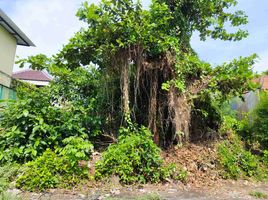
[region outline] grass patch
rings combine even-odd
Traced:
[[[160,196],[157,194],[147,194],[145,195],[137,198],[134,200],[161,200]]]
[[[5,164],[7,165],[0,166],[0,194],[6,190],[9,186],[12,181],[16,178],[18,171],[20,167],[18,164]],[[0,200],[2,200],[1,198]]]
[[[257,191],[253,191],[249,193],[250,195],[256,198],[261,199],[268,199],[268,195],[262,192]]]
[[[2,192],[4,193],[0,193],[0,200],[22,200],[22,198],[16,196],[6,192]]]
[[[126,199],[131,200],[164,200],[157,194],[147,194],[140,196],[131,198],[130,196],[130,198],[122,197],[118,198],[120,197],[109,197],[104,200],[128,200]]]

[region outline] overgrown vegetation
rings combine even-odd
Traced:
[[[50,150],[46,150],[43,155],[39,157],[33,161],[27,163],[22,170],[21,174],[16,182],[16,186],[25,190],[33,191],[38,190],[42,191],[46,189],[58,187],[71,187],[78,183],[82,180],[88,177],[88,169],[85,167],[78,167],[78,165],[73,165],[67,157],[61,157],[55,153]]]
[[[259,145],[260,150],[264,150],[268,149],[268,131],[267,133],[268,127],[268,92],[266,91],[261,91],[260,94],[260,102],[252,113],[252,115],[251,124],[248,125],[247,130],[243,130],[246,132],[245,138],[249,141],[249,143],[255,144],[258,143]]]
[[[19,101],[10,102],[2,114],[1,120],[0,149],[0,162],[5,168],[5,163],[10,162],[25,164],[24,171],[20,173],[17,182],[17,187],[29,190],[42,190],[55,187],[68,187],[77,183],[87,176],[88,169],[83,168],[78,165],[80,160],[88,161],[93,150],[93,145],[89,140],[99,134],[101,122],[100,117],[93,115],[95,104],[93,96],[95,88],[93,76],[95,76],[94,72],[86,69],[77,69],[71,72],[62,70],[57,72],[55,68],[55,80],[49,87],[37,88],[30,85],[17,83],[16,87]],[[3,175],[3,189],[7,188],[9,181]],[[67,78],[71,85],[66,85]],[[80,92],[85,89],[85,93]],[[89,79],[93,79],[88,83]],[[90,95],[86,94],[90,91]]]
[[[267,103],[268,102],[267,93],[261,90],[261,95],[260,102],[256,108],[252,111],[250,113],[246,113],[244,119],[239,120],[235,118],[235,116],[230,115],[224,116],[224,122],[220,130],[227,134],[226,140],[222,142],[218,147],[218,154],[220,163],[224,170],[223,176],[226,178],[231,178],[235,179],[249,177],[253,177],[259,179],[268,179],[267,166],[267,152],[266,147],[264,142],[267,134],[267,130],[262,127],[266,127],[265,122],[268,116],[268,112],[265,112]]]
[[[79,161],[89,161],[93,148],[106,147],[108,142],[113,142],[102,155],[102,159],[96,165],[96,180],[116,175],[123,184],[155,182],[163,181],[168,177],[187,182],[187,171],[173,165],[163,166],[159,148],[166,149],[189,142],[224,137],[242,130],[241,125],[234,117],[225,115],[221,106],[234,97],[241,97],[244,93],[254,89],[252,68],[257,55],[242,57],[215,67],[201,60],[192,48],[190,42],[193,32],[198,32],[201,40],[208,38],[233,41],[238,41],[248,36],[247,31],[235,28],[247,24],[247,17],[243,11],[235,11],[237,0],[206,0],[202,1],[182,0],[167,1],[163,0],[153,0],[149,8],[145,10],[139,1],[125,0],[120,1],[106,0],[90,6],[86,1],[78,11],[77,16],[88,25],[79,31],[59,53],[49,58],[44,55],[31,56],[18,62],[22,68],[26,65],[35,70],[46,70],[55,78],[48,87],[38,88],[30,85],[17,83],[16,88],[19,100],[9,103],[1,116],[0,127],[0,164],[18,163],[24,166],[16,181],[17,187],[29,190],[44,190],[50,188],[72,186],[88,176],[88,169],[79,166]],[[245,149],[239,138],[234,137],[222,143],[219,147],[219,155],[220,163],[226,171],[225,178],[239,178],[240,174],[251,177],[259,174],[260,162],[267,163],[267,151],[260,151],[264,155],[261,159]],[[262,147],[267,146],[266,121],[268,99],[263,101],[256,111],[253,126],[245,132],[250,141],[260,143]],[[227,32],[225,24],[234,28],[232,33]],[[267,99],[264,94],[263,99]]]
[[[93,115],[94,109],[94,99],[91,95],[82,98],[83,94],[79,94],[78,87],[81,91],[85,87],[92,92],[95,92],[90,87],[94,83],[85,83],[80,87],[74,85],[86,80],[90,81],[89,77],[95,76],[94,74],[90,75],[88,71],[79,69],[67,75],[63,72],[50,87],[36,88],[33,86],[21,85],[17,87],[18,101],[10,102],[8,106],[2,114],[1,122],[0,147],[0,162],[13,161],[23,163],[32,160],[41,155],[48,148],[54,150],[58,148],[63,148],[65,139],[71,137],[78,137],[82,138],[86,141],[90,137],[96,136],[99,132],[98,128],[101,123],[98,116]],[[61,80],[66,78],[72,83],[71,87]]]
[[[249,151],[245,150],[245,149],[240,139],[241,138],[235,137],[237,138],[230,139],[225,141],[220,144],[218,148],[219,158],[220,163],[225,169],[225,173],[223,174],[225,178],[232,178],[236,179],[247,176],[251,177],[255,176],[260,175],[261,171],[260,170],[260,165],[258,157],[254,155]]]
[[[0,194],[10,187],[10,183],[15,181],[16,178],[19,170],[20,168],[21,167],[17,164],[8,163],[3,166],[0,167]]]
[[[106,121],[103,129],[116,136],[118,128],[122,125],[126,125],[129,118],[139,125],[149,127],[154,136],[154,142],[162,147],[168,148],[176,144],[190,141],[195,139],[196,132],[205,132],[210,129],[216,131],[220,127],[221,117],[217,107],[226,100],[236,96],[240,96],[245,92],[254,88],[251,80],[253,76],[252,68],[256,55],[237,59],[214,68],[200,60],[190,45],[190,40],[193,32],[197,30],[200,34],[200,39],[204,40],[209,37],[216,39],[235,41],[241,40],[248,35],[247,31],[239,29],[229,34],[223,25],[227,24],[231,26],[238,27],[247,23],[247,17],[243,11],[229,12],[229,8],[236,6],[236,0],[228,0],[214,1],[207,0],[203,2],[154,0],[146,11],[139,2],[128,0],[117,2],[111,0],[89,5],[86,1],[76,15],[89,25],[75,35],[59,54],[49,59],[42,55],[34,56],[22,61],[22,65],[29,63],[32,68],[39,69],[46,69],[53,72],[56,67],[69,71],[92,64],[96,64],[102,86],[97,91],[98,107],[97,111]]]
[[[128,130],[123,132],[119,139],[118,144],[114,144],[109,147],[106,152],[103,153],[103,158],[96,165],[96,179],[108,177],[113,175],[117,175],[122,183],[128,184],[137,182],[142,183],[152,182],[153,183],[163,180],[168,176],[168,172],[162,166],[163,162],[160,156],[160,149],[156,145],[151,138],[151,134],[146,128],[142,128],[139,130],[130,131]]]
[[[6,192],[2,193],[0,193],[0,200],[23,200],[21,198]]]

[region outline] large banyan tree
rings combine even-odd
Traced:
[[[55,65],[71,69],[78,67],[94,64],[101,74],[101,83],[98,96],[100,107],[99,114],[105,116],[106,122],[106,130],[116,130],[119,126],[126,125],[130,120],[137,124],[146,126],[151,130],[155,143],[164,147],[168,147],[173,144],[187,142],[201,136],[209,128],[216,130],[221,120],[217,110],[217,106],[232,96],[238,96],[251,89],[250,81],[253,75],[251,67],[254,63],[255,55],[244,58],[240,58],[216,67],[200,60],[191,46],[190,41],[193,33],[199,33],[200,39],[205,40],[209,37],[215,39],[234,41],[238,41],[248,36],[247,31],[236,28],[247,23],[247,17],[243,11],[234,11],[233,7],[237,4],[237,0],[153,0],[149,8],[144,9],[140,1],[124,0],[103,0],[98,4],[89,5],[86,1],[79,10],[77,16],[86,23],[85,27],[78,32],[54,59]]]

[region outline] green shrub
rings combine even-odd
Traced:
[[[228,148],[227,143],[224,143],[219,146],[218,151],[219,155],[220,163],[224,168],[226,172],[224,175],[227,178],[232,178],[236,179],[240,176],[241,170],[237,164],[237,159],[236,155],[232,152],[232,150]]]
[[[0,167],[0,193],[6,190],[9,186],[12,181],[14,181],[18,173],[18,171],[20,167],[18,164],[8,163],[10,164],[6,164]]]
[[[264,164],[268,165],[268,152],[266,149],[263,153],[262,159],[264,163]]]
[[[249,140],[250,140],[253,142],[257,142],[261,144],[263,149],[268,149],[268,104],[268,92],[266,91],[262,91],[260,94],[260,102],[259,104],[253,112],[253,123],[251,127],[250,126],[251,130],[248,136],[247,136]]]
[[[61,156],[66,157],[67,157],[70,162],[72,165],[73,166],[77,166],[79,161],[84,160],[89,160],[91,154],[93,150],[93,146],[89,141],[85,140],[81,137],[73,137],[73,136],[63,140],[63,145],[64,143],[65,147],[57,149],[57,150]]]
[[[180,166],[178,166],[174,163],[172,163],[167,166],[165,166],[163,171],[165,173],[165,177],[168,177],[174,180],[178,180],[184,183],[186,183],[188,180],[188,171],[184,169]]]
[[[241,177],[242,176],[247,176],[251,177],[253,176],[257,176],[260,171],[259,160],[256,156],[252,155],[251,152],[245,150],[243,145],[241,141],[238,137],[236,137],[229,141],[227,140],[221,143],[218,148],[218,154],[220,163],[223,167],[225,171],[225,173],[223,174],[225,178],[231,178],[236,179]]]
[[[151,138],[151,134],[146,128],[142,128],[139,130],[133,131],[120,137],[118,144],[114,144],[109,147],[106,152],[104,152],[100,161],[96,163],[96,178],[98,179],[110,176],[115,175],[119,176],[120,181],[125,184],[129,184],[137,182],[143,183],[150,182],[156,182],[164,178],[165,174],[164,176],[162,165],[162,160],[160,156],[160,150],[154,143]]]
[[[220,134],[223,135],[234,132],[240,131],[243,127],[243,126],[242,122],[238,120],[234,117],[229,115],[224,115],[222,118],[223,120],[220,128],[219,131]]]
[[[88,171],[85,167],[84,170],[77,170],[78,166],[74,168],[74,167],[68,159],[69,158],[60,156],[48,149],[44,153],[44,154],[33,161],[27,163],[22,170],[21,174],[18,178],[16,182],[16,186],[25,190],[33,191],[36,190],[40,190],[40,191],[51,188],[72,186],[78,183],[80,180],[88,177]]]
[[[4,192],[2,193],[0,193],[0,200],[21,200],[23,199],[15,195],[9,194],[11,193]]]
[[[90,129],[86,130],[85,125],[86,120],[90,124],[87,110],[91,108],[85,108],[82,106],[75,106],[71,103],[67,103],[63,106],[59,106],[53,105],[53,96],[50,88],[30,89],[22,88],[20,92],[21,97],[18,101],[10,103],[4,111],[0,124],[2,128],[0,131],[0,163],[16,161],[15,162],[23,163],[30,161],[43,154],[44,151],[48,148],[54,150],[57,148],[62,148],[66,145],[63,143],[64,139],[74,136],[84,138],[88,137]],[[92,135],[94,134],[92,130]]]

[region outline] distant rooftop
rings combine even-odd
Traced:
[[[255,83],[259,83],[261,87],[262,90],[268,90],[268,75],[264,75],[254,80]]]
[[[1,9],[0,8],[0,25],[5,28],[8,32],[16,38],[17,42],[18,45],[29,46],[35,46],[34,44],[21,30]]]
[[[26,70],[25,70],[13,73],[12,77],[16,79],[22,80],[39,81],[46,81],[48,82],[52,80],[52,76],[51,78],[47,73],[43,71],[40,71],[28,69]]]

